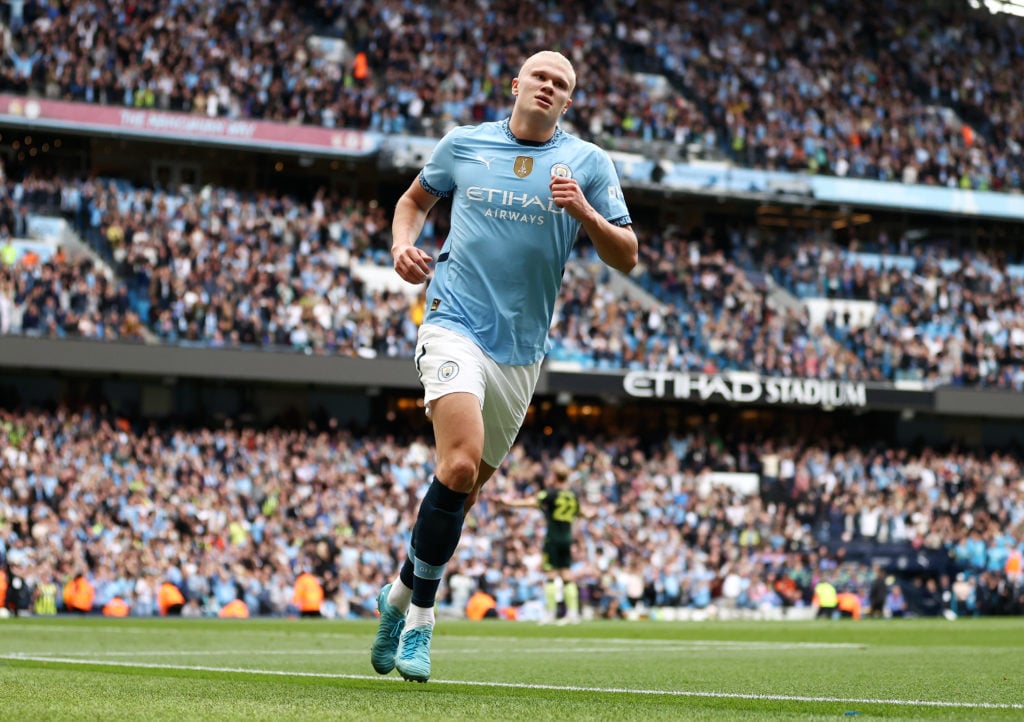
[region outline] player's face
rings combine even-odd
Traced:
[[[512,81],[512,91],[516,98],[516,106],[521,110],[543,116],[555,124],[560,115],[566,111],[571,104],[570,95],[573,89],[574,78],[568,63],[559,62],[556,58],[534,57],[527,61],[521,70],[519,76]]]

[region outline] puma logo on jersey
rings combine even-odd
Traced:
[[[481,155],[478,154],[474,159],[484,164],[489,172],[491,163],[493,159],[489,159],[485,158]]]

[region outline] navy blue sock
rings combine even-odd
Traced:
[[[402,566],[400,572],[400,579],[403,584],[410,589],[414,589],[414,566],[411,557],[407,557]]]
[[[400,570],[400,579],[403,584],[411,590],[414,588],[414,567],[413,560],[415,556],[415,549],[411,541],[415,539],[418,528],[418,522],[414,524],[410,540],[410,544],[407,552],[407,556]]]
[[[435,477],[421,503],[413,535],[412,545],[415,555],[413,562],[412,604],[426,608],[433,608],[445,566],[454,553],[459,541],[464,521],[464,504],[469,494],[450,490]],[[402,573],[404,582],[405,568],[404,564]]]

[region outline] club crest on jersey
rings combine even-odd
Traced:
[[[567,164],[559,162],[555,164],[551,167],[551,177],[568,178],[572,178],[572,172],[570,168]]]
[[[515,175],[521,178],[527,177],[533,171],[533,158],[526,156],[517,156],[514,162],[514,168],[513,168]]]
[[[459,367],[457,363],[453,361],[449,361],[443,363],[438,370],[438,379],[443,382],[449,381],[458,375]]]

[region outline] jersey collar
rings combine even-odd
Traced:
[[[554,133],[548,141],[540,142],[525,140],[520,139],[514,135],[510,128],[510,117],[500,121],[501,129],[509,140],[517,144],[534,147],[547,147],[555,144],[561,137],[564,133],[560,127],[556,126]]]

